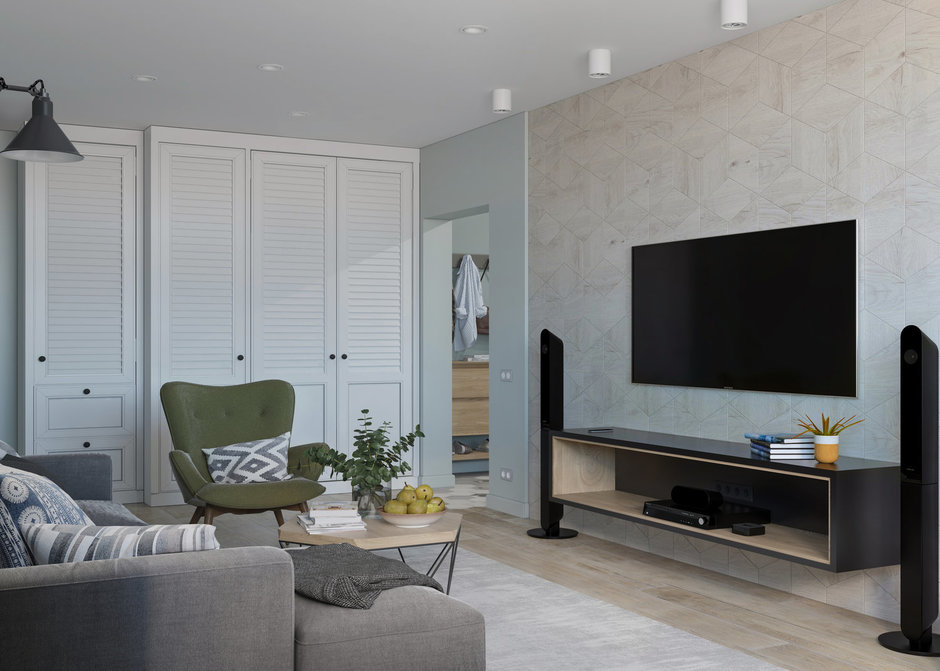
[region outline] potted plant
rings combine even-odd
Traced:
[[[405,455],[414,445],[416,438],[425,436],[417,424],[414,430],[391,444],[389,434],[391,423],[386,421],[377,427],[373,427],[373,422],[368,409],[362,409],[362,416],[358,419],[359,427],[354,430],[354,450],[348,455],[324,445],[311,448],[306,453],[310,460],[331,468],[332,472],[341,474],[344,481],[351,480],[354,496],[358,494],[358,510],[365,516],[376,516],[375,510],[384,504],[391,492],[391,479],[409,472],[410,466],[404,460]]]
[[[856,416],[840,419],[830,424],[830,418],[821,413],[821,426],[818,425],[806,415],[806,421],[798,420],[797,424],[805,430],[799,434],[810,433],[814,435],[814,456],[817,462],[824,463],[836,463],[838,455],[839,434],[847,428],[864,421],[863,419],[853,421]]]

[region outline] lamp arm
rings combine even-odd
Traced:
[[[37,80],[27,87],[7,84],[4,78],[0,76],[0,91],[5,90],[17,91],[30,93],[34,97],[41,97],[45,95],[45,90],[44,83],[42,79]]]

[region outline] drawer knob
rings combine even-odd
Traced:
[[[241,354],[237,356],[237,360],[239,361],[243,361],[245,357],[243,357],[245,356]]]
[[[82,393],[86,395],[90,394],[91,393],[90,389],[86,388],[84,388]]]
[[[86,448],[87,448],[91,446],[91,443],[87,441],[86,440],[83,444],[83,447]]]
[[[330,354],[329,356],[330,360],[335,360],[336,356],[335,354]]]
[[[341,357],[344,361],[345,360],[348,358],[348,355],[344,353],[344,354],[341,355]]]
[[[41,356],[38,357],[38,361],[40,362],[44,362],[46,361],[46,357],[41,355]]]

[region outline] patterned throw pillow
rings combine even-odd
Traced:
[[[37,564],[69,563],[103,559],[121,558],[218,549],[219,545],[215,537],[215,527],[207,524],[134,526],[87,526],[52,524],[36,524],[24,526],[23,535]]]
[[[6,506],[0,500],[0,568],[7,568],[29,566],[33,564],[26,546],[15,523],[7,510]]]
[[[202,450],[206,455],[208,467],[213,480],[217,483],[234,484],[257,482],[267,482],[287,480],[291,477],[287,469],[287,456],[290,438],[290,431],[275,437]]]
[[[0,544],[8,548],[2,555],[12,555],[12,546],[18,546],[22,554],[29,556],[20,534],[24,525],[49,523],[58,524],[92,524],[91,520],[62,489],[45,477],[0,464],[0,500],[14,526],[19,528],[15,538],[11,538],[5,526],[0,521]],[[0,562],[5,560],[0,556]],[[32,565],[31,561],[25,565]],[[12,565],[23,565],[18,563]]]

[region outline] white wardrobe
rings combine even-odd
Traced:
[[[28,454],[72,452],[101,452],[112,458],[114,498],[121,502],[140,501],[144,490],[139,419],[141,380],[138,348],[140,277],[138,241],[142,218],[141,191],[142,134],[138,132],[77,127],[65,127],[85,160],[72,164],[25,163],[20,169],[20,224],[19,443]]]
[[[276,377],[291,382],[297,393],[292,443],[322,441],[348,451],[361,409],[368,409],[376,422],[391,421],[393,432],[407,432],[415,424],[416,232],[418,150],[157,127],[143,132],[68,126],[64,128],[86,160],[71,164],[23,164],[20,175],[20,374],[19,443],[28,453],[101,451],[113,460],[115,499],[160,505],[182,502],[169,466],[171,443],[159,399],[160,385],[173,379],[220,386]],[[328,491],[348,491],[349,483],[328,483]]]
[[[145,274],[147,354],[148,502],[157,505],[180,501],[167,456],[172,447],[159,399],[159,386],[174,379],[220,386],[276,377],[293,383],[297,397],[292,443],[324,441],[339,449],[349,449],[360,410],[367,408],[376,421],[390,421],[393,432],[408,431],[414,424],[416,188],[417,150],[151,127],[147,132],[149,184],[148,270]],[[338,492],[350,486],[345,482],[332,487]]]

